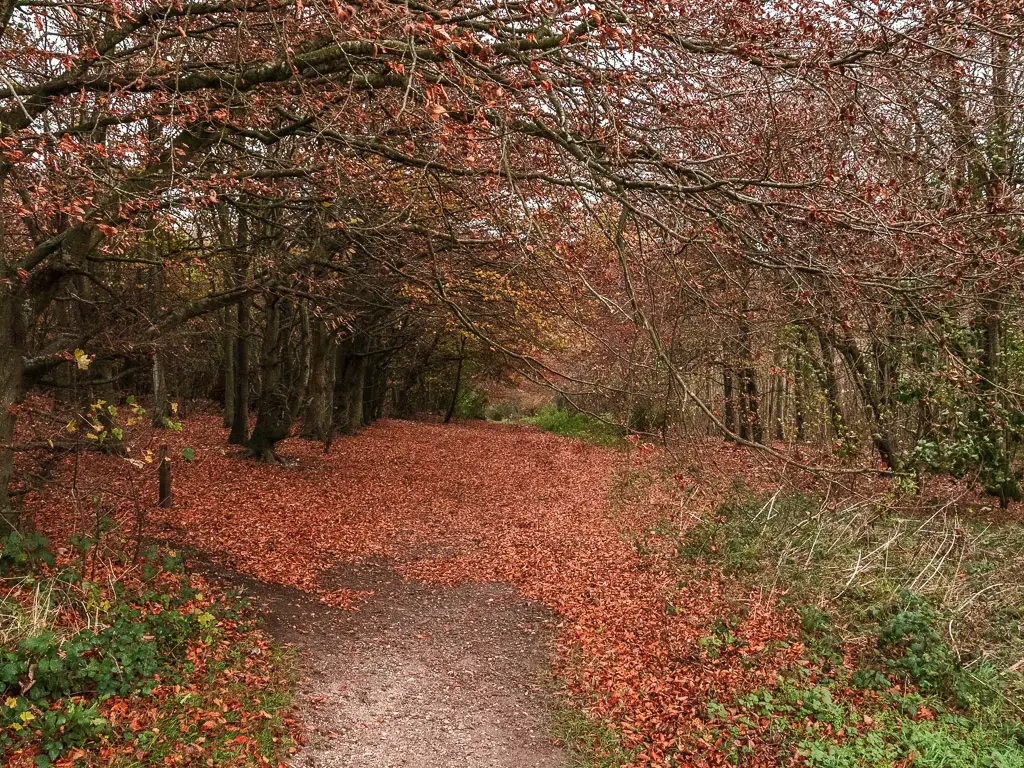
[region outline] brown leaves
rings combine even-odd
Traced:
[[[319,444],[291,438],[279,447],[288,465],[273,467],[224,454],[225,433],[218,417],[203,415],[186,420],[182,434],[162,432],[151,439],[167,442],[175,454],[184,446],[195,446],[195,461],[175,466],[175,508],[147,510],[153,530],[210,553],[228,565],[263,580],[296,587],[319,596],[325,604],[354,610],[372,594],[328,585],[327,572],[335,563],[384,558],[404,576],[446,584],[475,581],[512,583],[526,597],[545,603],[562,616],[557,669],[579,706],[622,733],[628,747],[637,749],[636,765],[663,765],[670,755],[689,765],[721,765],[726,753],[708,750],[705,741],[706,701],[718,691],[762,685],[773,679],[783,659],[770,649],[789,632],[788,621],[757,595],[749,595],[749,616],[735,631],[743,650],[710,660],[697,642],[708,630],[726,592],[719,581],[699,581],[679,588],[667,555],[654,548],[642,555],[631,533],[648,530],[678,499],[657,483],[611,510],[608,504],[610,484],[621,455],[524,427],[482,423],[447,425],[383,420],[358,436],[337,438],[327,456]],[[741,453],[708,445],[702,453],[709,472],[737,470]],[[79,475],[118,485],[108,472],[115,458],[83,456]],[[141,487],[155,487],[151,466],[145,465]],[[707,486],[709,475],[687,481],[689,487]]]

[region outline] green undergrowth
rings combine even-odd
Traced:
[[[567,704],[558,708],[553,715],[550,730],[554,738],[568,750],[569,756],[568,768],[615,768],[629,763],[634,754],[623,746],[620,736],[613,730],[593,719],[577,708]]]
[[[544,430],[566,437],[580,440],[591,444],[609,447],[617,447],[623,445],[623,434],[621,428],[584,413],[562,409],[552,405],[539,409],[535,415],[524,418],[523,422],[534,425]]]
[[[61,760],[62,765],[140,766],[210,764],[220,766],[272,765],[293,746],[289,734],[291,698],[290,661],[264,637],[244,600],[234,595],[209,594],[209,588],[191,579],[177,553],[156,550],[129,557],[86,538],[73,541],[73,554],[55,558],[42,537],[14,532],[0,541],[0,575],[4,588],[0,602],[0,755],[5,765],[43,768]]]
[[[735,583],[781,596],[781,603],[799,614],[799,633],[792,638],[805,662],[784,671],[775,685],[707,702],[709,727],[739,743],[741,733],[760,732],[762,744],[771,744],[782,761],[799,757],[806,764],[828,768],[905,765],[932,768],[1024,768],[1023,683],[1016,666],[1024,656],[1024,525],[983,523],[937,508],[900,512],[896,497],[883,504],[829,504],[815,497],[778,493],[767,499],[740,492],[678,540],[678,555],[694,579],[721,573]],[[710,658],[742,646],[736,630],[744,618],[741,606],[723,615],[700,644]]]

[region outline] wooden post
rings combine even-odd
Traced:
[[[169,447],[165,444],[160,446],[159,455],[158,471],[159,487],[159,498],[158,503],[160,507],[167,508],[171,508],[173,496],[171,489],[171,466],[167,454]]]

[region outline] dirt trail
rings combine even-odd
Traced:
[[[547,734],[554,699],[547,671],[554,625],[553,616],[541,605],[523,600],[510,588],[493,584],[440,587],[402,580],[386,563],[371,562],[358,566],[343,565],[330,571],[330,580],[338,586],[375,592],[355,613],[327,607],[299,590],[264,583],[220,571],[219,576],[241,585],[257,599],[269,629],[279,641],[297,645],[301,659],[300,707],[310,743],[293,762],[297,766],[369,768],[470,768],[556,768],[567,763],[566,755]]]

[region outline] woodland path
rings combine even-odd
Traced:
[[[579,557],[602,542],[591,537],[593,523],[604,520],[605,490],[614,461],[612,454],[530,429],[485,425],[439,425],[384,421],[357,437],[340,440],[326,457],[316,444],[295,440],[283,444],[284,467],[270,467],[223,457],[200,446],[194,464],[179,467],[177,513],[163,522],[175,536],[209,556],[208,574],[235,582],[254,595],[275,638],[298,647],[301,662],[300,705],[309,743],[293,762],[297,766],[372,768],[410,767],[551,768],[568,764],[568,755],[550,737],[550,720],[557,701],[551,667],[559,616],[542,602],[546,593],[564,592],[564,572],[579,574]]]
[[[727,765],[728,752],[708,750],[705,701],[737,688],[755,689],[777,679],[778,670],[798,657],[790,619],[757,594],[743,595],[747,616],[735,631],[751,651],[708,660],[700,642],[735,598],[722,581],[703,575],[681,581],[672,542],[656,536],[657,526],[693,514],[636,451],[625,472],[624,453],[590,446],[529,427],[479,422],[452,425],[386,420],[336,441],[327,455],[318,443],[292,438],[279,445],[284,466],[270,466],[231,455],[219,416],[198,414],[188,417],[181,432],[159,431],[140,450],[168,443],[174,457],[194,453],[194,460],[174,462],[175,506],[147,511],[150,534],[202,553],[215,571],[243,578],[269,609],[268,622],[281,639],[298,643],[305,655],[304,720],[311,728],[311,748],[300,752],[296,766],[482,766],[561,766],[569,760],[547,737],[556,680],[575,707],[620,736],[635,765]],[[714,502],[714,480],[742,474],[749,488],[771,488],[773,473],[718,441],[709,444],[683,480],[700,484],[705,504]],[[132,490],[117,459],[94,452],[78,459],[80,495],[112,491],[130,501]],[[42,498],[36,511],[44,530],[54,529],[62,506]],[[118,512],[130,527],[134,508],[127,501]]]
[[[333,568],[331,580],[375,592],[356,612],[325,606],[299,590],[272,585],[220,571],[211,574],[234,583],[256,599],[268,629],[279,642],[292,645],[299,651],[300,684],[299,703],[307,744],[292,764],[320,768],[438,768],[556,768],[567,764],[566,754],[548,735],[554,696],[549,668],[554,618],[543,606],[518,597],[509,587],[493,584],[439,586],[403,580],[384,562]]]

